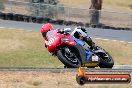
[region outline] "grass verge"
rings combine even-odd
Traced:
[[[44,42],[42,37],[40,33],[38,32],[32,32],[21,30],[17,30],[1,29],[0,32],[0,67],[50,67],[63,67],[63,65],[56,57],[49,55],[48,51],[46,49],[43,44]],[[132,44],[116,42],[108,41],[98,40],[94,40],[97,44],[98,45],[104,48],[113,56],[115,63],[116,64],[123,65],[132,64],[132,58],[131,60],[132,54]]]
[[[43,45],[43,38],[42,38],[40,33],[36,32],[32,32],[17,30],[10,30],[2,29],[4,30],[0,30],[0,51],[0,67],[58,67],[63,65],[57,60],[58,59],[54,57],[50,55],[49,55],[47,51]]]
[[[132,0],[103,0],[103,6],[102,4],[103,9],[101,10],[108,10],[112,11],[110,10],[114,11],[121,12],[119,11],[124,12],[131,12],[132,11],[130,5],[132,5]],[[60,2],[61,3],[62,3],[67,6],[70,7],[75,7],[88,8],[89,9],[91,2],[91,0],[75,0],[77,1],[71,0],[59,0]]]

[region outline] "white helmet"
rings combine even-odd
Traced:
[[[87,32],[86,32],[85,28],[81,27],[76,27],[72,33],[70,34],[77,38],[81,35],[81,36],[86,37],[87,36]]]

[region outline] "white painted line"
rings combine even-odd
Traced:
[[[17,29],[15,28],[7,28],[12,30],[13,29]]]
[[[6,27],[0,27],[0,29],[4,29]]]
[[[4,27],[0,27],[0,29],[8,29],[13,30],[11,29],[20,30],[24,31],[22,30],[29,31],[33,31],[31,30],[27,30],[19,28],[18,29],[16,28],[12,28]]]
[[[118,40],[111,40],[115,42]]]
[[[98,38],[90,37],[97,40],[102,40],[109,41],[118,42],[125,43],[132,44],[132,42],[128,42],[116,40],[107,39],[99,38]]]
[[[109,41],[109,39],[103,39],[101,40]]]
[[[128,42],[128,44],[132,44],[132,42]]]
[[[102,39],[100,38],[93,38],[96,39]],[[91,36],[91,38],[92,38],[92,37]]]
[[[113,69],[119,68],[117,69],[122,68],[126,68],[130,69],[131,68],[132,70],[132,65],[115,65],[114,64]]]
[[[96,39],[96,40],[100,40],[111,41],[124,43],[126,42],[124,41],[115,40],[107,39],[100,38],[94,37],[90,37]],[[31,32],[34,30],[27,30],[23,29],[11,28],[6,28],[8,29],[12,29],[23,30]],[[0,29],[3,29],[7,27],[5,27],[0,27]],[[127,42],[125,43],[131,44],[132,44],[132,42]]]
[[[120,41],[121,43],[125,43],[125,41]]]
[[[26,29],[19,29],[17,30],[22,30],[22,31]]]

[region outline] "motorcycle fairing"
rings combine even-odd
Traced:
[[[52,30],[47,33],[48,41],[48,51],[50,52],[54,52],[56,48],[56,47],[60,46],[61,42],[60,44],[62,35],[58,33],[57,34],[57,30]]]
[[[72,46],[76,45],[76,42],[72,39],[70,34],[65,35],[67,36],[64,35],[62,39],[64,39],[64,38],[68,40],[68,42],[64,42],[64,41],[62,42],[68,45],[68,46]]]
[[[77,44],[73,46],[75,48],[75,52],[76,51],[79,53],[80,59],[82,62],[82,64],[85,64],[87,62],[86,57],[85,49],[83,48],[84,47],[79,44]]]
[[[84,55],[85,57],[82,56],[83,59],[82,60],[84,60],[84,62],[83,63],[86,63],[87,62],[90,61],[90,58],[92,57],[92,52],[90,50],[86,49],[83,47],[86,44],[82,41],[80,39],[77,39],[78,38],[72,37],[73,40],[77,42],[78,45],[77,45],[77,48],[79,47],[80,49],[83,48],[83,50],[80,52],[81,55]],[[82,46],[81,48],[80,46]],[[82,54],[85,53],[85,54]],[[79,46],[79,45],[81,45]],[[85,59],[85,60],[84,60]]]

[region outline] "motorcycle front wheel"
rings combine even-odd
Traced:
[[[104,52],[105,53],[101,52],[96,53],[97,57],[98,55],[100,59],[99,67],[102,68],[112,68],[114,64],[114,61],[111,55],[102,48],[98,46],[99,51],[100,50],[103,50]]]
[[[57,56],[60,61],[68,68],[77,68],[81,66],[81,62],[78,55],[75,51],[76,50],[71,49],[73,48],[66,47],[64,47],[60,49],[57,51]]]

